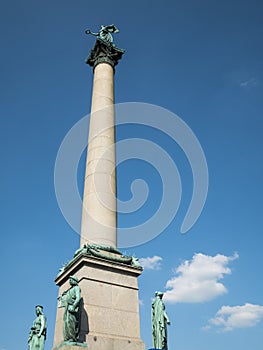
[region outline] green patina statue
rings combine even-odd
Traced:
[[[102,25],[98,33],[95,33],[88,29],[84,33],[89,34],[96,36],[97,39],[93,48],[90,53],[89,57],[86,59],[86,63],[95,68],[100,63],[108,63],[114,68],[118,63],[125,51],[123,49],[116,47],[113,41],[112,33],[118,33],[119,31],[115,25],[111,24],[112,25]]]
[[[59,307],[64,307],[65,309],[63,318],[64,324],[63,331],[64,341],[69,342],[78,342],[79,329],[80,313],[79,306],[81,298],[81,292],[80,288],[78,284],[78,278],[74,276],[70,276],[69,281],[71,287],[67,290],[63,292],[61,296],[59,297],[60,305]]]
[[[113,25],[106,25],[108,26],[102,25],[101,24],[101,28],[98,33],[94,33],[90,31],[92,30],[87,29],[85,32],[86,34],[90,34],[96,36],[101,40],[109,45],[113,45],[114,46],[113,42],[113,38],[111,34],[112,33],[118,33],[119,31],[116,26],[112,24]]]
[[[37,316],[33,323],[33,325],[31,328],[30,333],[28,339],[28,350],[44,350],[44,346],[46,337],[46,329],[47,331],[46,322],[46,317],[43,313],[43,307],[39,305],[38,304],[35,308],[36,314]]]
[[[155,298],[153,302],[152,303],[152,334],[153,348],[156,349],[162,349],[166,350],[168,349],[167,340],[167,324],[170,325],[170,322],[167,314],[165,310],[165,306],[162,300],[163,294],[162,292],[155,292]]]

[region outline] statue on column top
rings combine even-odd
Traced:
[[[91,51],[89,56],[86,60],[86,63],[95,68],[99,63],[106,63],[110,64],[113,68],[117,65],[122,56],[125,51],[122,49],[117,47],[113,42],[113,38],[111,33],[118,33],[119,31],[117,27],[113,24],[109,25],[102,25],[98,33],[95,33],[88,29],[84,33],[93,35],[97,37],[97,39],[93,49]]]
[[[116,46],[113,43],[113,38],[111,34],[112,33],[118,33],[119,31],[116,26],[112,24],[113,25],[106,25],[108,26],[102,25],[101,24],[101,28],[98,33],[95,33],[88,29],[84,32],[87,34],[90,34],[96,36],[101,40],[108,45]]]

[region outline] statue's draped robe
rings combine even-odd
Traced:
[[[152,304],[152,327],[153,347],[156,349],[163,349],[167,350],[167,317],[164,304],[161,299],[157,297]]]
[[[66,341],[77,342],[78,338],[79,318],[79,307],[75,308],[74,312],[70,311],[69,310],[69,306],[72,306],[76,300],[78,292],[77,290],[78,286],[74,286],[67,291],[64,302],[65,302],[65,310],[63,319],[64,321],[64,330],[63,328],[64,341]]]
[[[46,337],[46,327],[40,337],[38,337],[39,332],[41,329],[42,322],[45,322],[45,317],[44,315],[40,315],[34,320],[33,325],[31,329],[30,335],[30,339],[28,343],[28,350],[44,350],[44,346]]]

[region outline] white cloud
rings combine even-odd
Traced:
[[[250,79],[243,81],[240,82],[240,86],[243,88],[249,88],[253,87],[257,85],[257,80],[254,78],[250,78]]]
[[[218,254],[215,256],[210,256],[199,253],[194,255],[190,261],[188,260],[184,261],[175,271],[176,275],[166,282],[166,288],[169,290],[164,293],[164,300],[171,303],[184,302],[193,302],[195,303],[208,301],[220,295],[225,294],[227,290],[223,283],[219,281],[222,280],[225,275],[231,274],[231,269],[227,266],[231,261],[238,258],[238,254],[229,257],[224,255]]]
[[[139,259],[139,262],[144,269],[153,270],[158,270],[162,267],[161,266],[162,257],[158,256],[155,256],[151,257],[143,258]]]
[[[230,331],[236,328],[243,328],[252,327],[259,323],[259,322],[263,317],[263,306],[247,303],[241,306],[222,306],[216,314],[214,318],[210,319],[208,327],[214,326],[219,327],[220,330],[225,331]]]
[[[144,303],[142,299],[139,299],[139,305],[142,306],[144,305]]]

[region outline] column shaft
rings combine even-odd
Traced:
[[[94,75],[92,99],[90,123],[89,136],[84,187],[82,218],[81,239],[81,247],[84,243],[105,245],[115,247],[117,239],[116,230],[117,221],[116,206],[116,181],[115,166],[116,162],[115,153],[115,137],[114,114],[114,69],[109,63],[99,63],[94,70]]]

